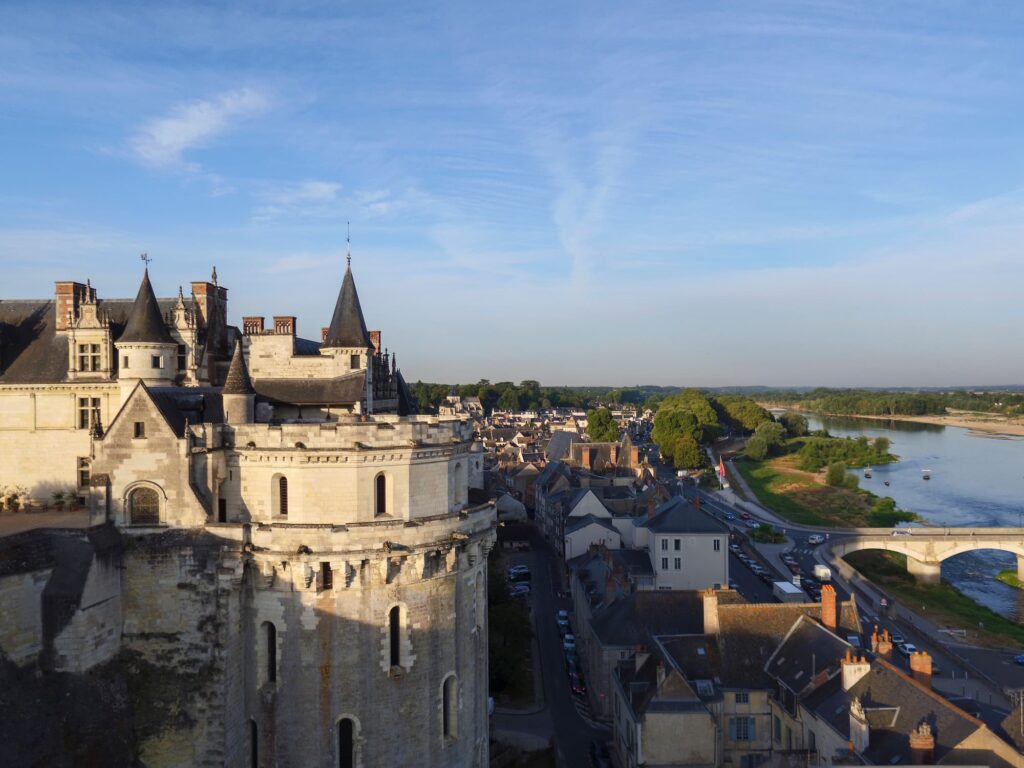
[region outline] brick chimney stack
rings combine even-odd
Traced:
[[[913,678],[929,688],[932,686],[932,672],[933,666],[931,657],[927,652],[921,651],[917,651],[910,655],[910,667]]]
[[[893,646],[892,639],[888,629],[883,629],[882,633],[879,635],[878,640],[877,647],[875,651],[878,655],[890,661],[892,657]]]
[[[265,317],[259,316],[243,316],[243,331],[244,335],[256,335],[264,333]]]
[[[838,628],[838,614],[836,593],[834,587],[830,584],[824,584],[821,589],[821,618],[823,625],[831,631],[836,632]]]
[[[929,723],[923,722],[909,735],[909,744],[912,764],[919,765],[932,765],[934,762],[935,736]]]
[[[855,657],[850,649],[847,649],[845,657],[840,661],[842,686],[844,691],[848,691],[865,676],[870,672],[870,664],[863,656],[859,657]]]
[[[329,332],[329,327],[321,327],[321,345],[326,345]]]
[[[377,330],[368,331],[369,338],[374,350],[374,354],[379,355],[382,349],[381,342],[381,331]]]

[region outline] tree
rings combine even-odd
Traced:
[[[619,439],[619,425],[606,407],[587,411],[587,433],[594,442],[613,442]]]
[[[880,436],[875,438],[873,444],[875,452],[881,455],[888,454],[891,446],[890,440],[886,437]]]
[[[770,420],[759,425],[755,431],[754,435],[764,441],[769,454],[780,453],[784,444],[785,430],[782,424]]]
[[[809,427],[808,420],[803,415],[793,412],[786,412],[779,417],[779,421],[783,424],[788,434],[792,437],[802,437],[808,434]]]
[[[845,462],[837,461],[829,464],[826,471],[826,484],[833,487],[844,487],[847,473],[847,466]]]
[[[509,387],[503,391],[496,403],[496,408],[505,411],[519,412],[521,409],[521,402],[519,394],[514,387]]]
[[[767,442],[763,437],[755,435],[747,441],[745,449],[745,455],[749,458],[755,461],[760,461],[765,459],[769,455],[769,450]]]
[[[676,469],[690,469],[700,467],[707,463],[707,458],[695,438],[691,435],[681,435],[672,442],[669,447],[671,462]]]

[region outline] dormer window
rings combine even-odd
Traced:
[[[78,370],[84,372],[93,372],[100,371],[100,344],[78,344]]]
[[[350,370],[359,370],[361,366],[361,356],[357,354],[350,355]]]

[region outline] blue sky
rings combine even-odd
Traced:
[[[0,297],[46,297],[55,280],[91,278],[102,296],[133,296],[140,277],[139,253],[148,250],[159,294],[208,276],[213,263],[230,293],[230,320],[249,314],[296,314],[301,334],[313,339],[328,321],[344,267],[346,221],[351,221],[353,264],[368,324],[381,330],[410,381],[538,379],[549,384],[735,384],[926,385],[1023,382],[1024,260],[1024,4],[928,1],[919,3],[808,2],[523,3],[175,3],[171,4],[6,2],[0,5]]]

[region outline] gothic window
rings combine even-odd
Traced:
[[[78,344],[78,370],[84,372],[91,372],[100,371],[100,345],[96,344]]]
[[[276,516],[287,517],[289,505],[288,490],[288,482],[286,477],[282,475],[275,475],[272,481],[272,514]]]
[[[355,728],[354,721],[350,718],[342,718],[338,723],[338,764],[339,768],[355,768]]]
[[[265,674],[266,681],[271,683],[276,682],[277,676],[277,650],[276,627],[272,622],[264,622],[263,626],[264,656],[264,660],[266,665]]]
[[[396,667],[401,665],[401,614],[399,606],[393,606],[389,612],[389,645],[390,667]]]
[[[375,479],[375,516],[381,516],[387,514],[387,481],[386,477],[383,473],[377,475]]]
[[[78,429],[88,429],[95,423],[99,421],[100,415],[100,398],[80,397],[77,399],[78,407]]]
[[[142,439],[146,437],[145,422],[134,422],[134,430],[133,434],[135,439]]]
[[[442,734],[447,739],[453,739],[457,738],[458,690],[457,678],[453,674],[445,679],[442,689]]]
[[[141,487],[132,491],[129,497],[130,520],[132,525],[158,525],[160,521],[159,516],[159,494],[152,488]]]

